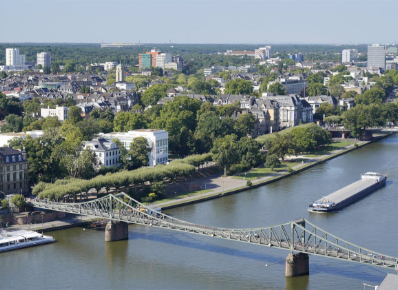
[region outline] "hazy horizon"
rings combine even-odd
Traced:
[[[398,6],[397,1],[384,0],[380,1],[372,0],[365,1],[353,0],[320,0],[314,1],[274,0],[235,0],[231,1],[221,0],[164,0],[113,0],[81,0],[39,0],[35,1],[23,0],[0,0],[4,12],[13,11],[2,15],[7,27],[0,30],[0,43],[82,43],[86,44],[113,43],[174,44],[325,44],[330,45],[369,44],[373,43],[392,44],[396,42],[396,38],[388,27],[396,27],[394,17],[386,17],[387,11],[395,11]]]

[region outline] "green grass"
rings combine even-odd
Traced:
[[[323,148],[313,150],[307,153],[310,153],[306,155],[303,156],[306,157],[318,157],[329,153],[335,150],[344,148],[350,145],[356,143],[354,142],[344,141],[340,141],[338,142],[332,142],[332,144],[324,146],[321,147]]]
[[[199,196],[202,194],[207,193],[212,191],[211,189],[203,190],[199,190],[201,189],[197,190],[196,190],[184,193],[180,195],[176,195],[175,197],[167,198],[155,201],[149,204],[154,204],[166,202],[174,200],[182,199],[183,198],[197,195]]]
[[[270,168],[256,168],[248,172],[244,173],[238,173],[232,178],[239,179],[253,180],[261,177],[272,176],[277,172],[281,172],[286,171],[290,168],[302,163],[298,162],[288,162],[284,161],[286,162],[282,162],[281,166],[277,168],[274,168],[273,172]]]

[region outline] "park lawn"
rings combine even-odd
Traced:
[[[316,157],[327,154],[337,149],[341,149],[355,143],[355,142],[344,141],[340,141],[338,142],[333,142],[329,145],[323,146],[319,149],[311,150],[313,151],[308,152],[309,154],[303,156],[306,157]]]
[[[191,196],[199,195],[212,191],[211,189],[203,190],[199,190],[201,189],[197,190],[196,190],[184,193],[180,195],[176,195],[176,196],[163,199],[155,201],[149,204],[154,204],[161,203],[173,200],[180,199]]]
[[[276,168],[275,167],[273,172],[270,168],[260,168],[262,167],[252,169],[251,171],[244,173],[238,173],[232,178],[239,179],[253,180],[260,177],[271,176],[276,172],[279,172],[286,171],[290,168],[302,163],[298,162],[290,162],[282,161],[282,163],[280,167]]]

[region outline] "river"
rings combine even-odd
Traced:
[[[310,256],[310,276],[284,278],[284,262],[288,251],[183,233],[160,229],[131,225],[129,229],[129,240],[109,243],[104,243],[104,232],[76,228],[51,232],[58,242],[53,244],[0,254],[0,289],[218,289],[287,289],[302,290],[363,289],[363,282],[377,286],[391,270],[327,258]],[[263,227],[280,224],[299,218],[304,218],[339,237],[369,249],[393,256],[398,256],[398,228],[395,224],[397,216],[398,194],[395,184],[398,180],[398,134],[392,136],[275,183],[234,195],[166,211],[171,215],[184,220],[206,225],[233,228]],[[340,212],[332,214],[316,214],[307,212],[307,207],[310,202],[341,188],[359,179],[359,175],[367,171],[377,171],[389,176],[386,186]]]

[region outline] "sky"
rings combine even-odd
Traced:
[[[309,1],[295,0],[0,0],[0,43],[34,42],[39,43],[102,43],[122,42],[127,43],[213,43],[243,43],[247,44],[268,43],[320,43],[331,44],[394,43],[398,38],[395,34],[397,22],[395,16],[398,6],[398,0],[313,0]]]

